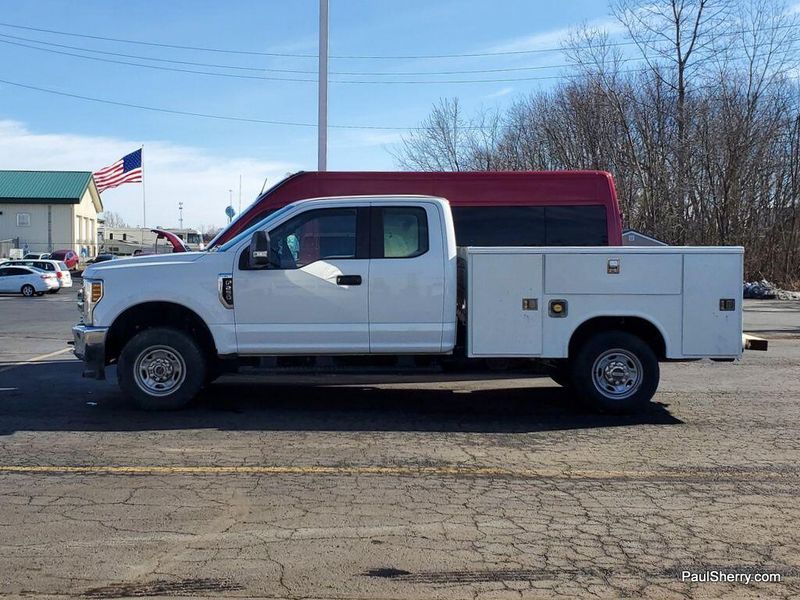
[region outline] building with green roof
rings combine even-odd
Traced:
[[[10,248],[18,248],[25,252],[49,252],[62,249],[71,249],[88,258],[96,255],[98,249],[97,216],[104,208],[90,171],[40,171],[0,170],[0,257],[8,254]]]

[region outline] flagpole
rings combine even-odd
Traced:
[[[143,155],[143,143],[140,149],[141,153],[142,181],[142,186],[143,218],[143,228],[147,229],[146,228],[146,207],[145,184],[145,175]]]

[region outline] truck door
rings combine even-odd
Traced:
[[[369,310],[370,334],[370,351],[375,353],[418,352],[437,352],[441,350],[442,340],[445,290],[444,247],[442,237],[442,227],[438,211],[434,204],[402,205],[393,206],[374,202],[371,211]]]
[[[243,354],[369,353],[368,301],[369,267],[368,248],[369,208],[346,207],[338,208],[313,209],[299,214],[270,231],[271,252],[278,262],[268,268],[253,269],[249,267],[247,247],[241,254],[234,277],[236,334],[239,352]]]

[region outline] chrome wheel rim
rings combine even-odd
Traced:
[[[160,345],[148,347],[139,354],[134,364],[134,376],[137,386],[146,393],[152,396],[165,396],[171,394],[183,384],[186,376],[186,367],[183,358],[170,347]]]
[[[604,396],[610,399],[619,400],[625,399],[636,393],[641,386],[643,377],[643,368],[640,360],[635,354],[623,349],[611,349],[602,353],[594,362],[592,371],[594,388]]]
[[[26,285],[27,286],[23,286],[22,291],[23,296],[33,296],[35,292],[34,288],[32,286]]]

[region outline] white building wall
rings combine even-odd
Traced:
[[[59,205],[51,205],[52,209],[51,213],[52,219],[52,237],[53,245],[52,250],[68,249],[74,247],[72,232],[73,204],[61,204]]]
[[[98,250],[97,231],[97,212],[90,190],[87,188],[79,204],[52,204],[32,203],[28,204],[0,203],[0,240],[19,238],[19,247],[29,252],[46,252],[63,249],[72,249],[88,258],[96,255]]]
[[[48,205],[40,204],[22,204],[2,203],[0,207],[0,240],[19,238],[20,247],[25,248],[27,243],[28,251],[35,252],[47,252],[51,250],[48,246]],[[28,225],[21,224],[27,221]]]
[[[75,236],[74,249],[81,255],[88,257],[95,257],[98,251],[97,228],[97,211],[89,188],[87,188],[79,204],[73,206],[76,219],[76,226],[79,219],[80,223],[80,231],[75,231]]]

